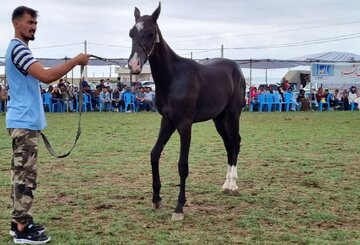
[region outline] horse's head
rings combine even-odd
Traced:
[[[131,30],[129,34],[132,40],[132,51],[130,57],[128,61],[128,65],[130,69],[132,74],[139,74],[141,71],[143,66],[150,56],[153,54],[156,44],[159,43],[159,33],[157,24],[157,20],[160,14],[161,4],[160,6],[160,2],[158,7],[151,16],[145,15],[140,17],[140,12],[138,8],[135,7],[134,15],[135,17],[135,24]]]

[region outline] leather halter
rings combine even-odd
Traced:
[[[148,52],[146,48],[144,48],[146,47],[142,45],[141,47],[145,52],[147,56],[148,59],[152,54],[155,46],[155,44],[160,43],[160,38],[157,30],[155,33],[155,37],[154,41],[150,50],[150,52]]]

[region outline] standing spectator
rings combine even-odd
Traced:
[[[117,87],[119,91],[122,91],[123,89],[123,85],[121,81],[120,77],[117,77]]]
[[[0,112],[4,112],[6,111],[6,107],[7,99],[8,96],[6,88],[2,88],[1,84],[0,86]]]
[[[109,78],[107,79],[106,80],[104,84],[106,87],[111,88],[111,82]]]
[[[7,49],[5,57],[6,71],[8,79],[10,100],[8,102],[8,110],[6,116],[6,127],[12,140],[11,183],[12,214],[10,234],[14,236],[14,243],[46,243],[51,239],[44,234],[45,228],[34,223],[32,214],[29,212],[32,206],[35,192],[33,192],[37,186],[37,171],[38,141],[40,133],[46,126],[45,116],[42,99],[39,87],[39,81],[48,84],[62,77],[77,65],[87,65],[90,56],[85,54],[80,54],[67,62],[52,68],[45,69],[33,56],[28,46],[29,42],[34,40],[37,27],[37,11],[24,6],[20,6],[15,9],[12,14],[12,22],[15,33],[15,38],[11,40]]]
[[[59,81],[57,85],[58,89],[62,90],[61,89],[61,88],[66,86],[62,77],[60,80],[59,78]]]

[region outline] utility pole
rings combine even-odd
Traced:
[[[221,58],[224,58],[224,46],[222,43],[221,48]]]
[[[86,82],[88,78],[87,73],[87,64],[84,68],[84,75]],[[87,42],[85,39],[84,44],[84,53],[87,54]]]

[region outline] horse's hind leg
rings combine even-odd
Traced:
[[[186,180],[188,176],[188,159],[191,140],[191,122],[185,121],[187,122],[182,122],[176,127],[180,135],[181,146],[180,149],[180,155],[178,164],[178,168],[180,179],[180,190],[177,205],[172,216],[172,220],[176,221],[184,219],[184,215],[183,208],[186,202],[185,188],[186,186]]]
[[[221,115],[214,119],[215,125],[219,134],[220,134],[224,142],[225,147],[227,151],[228,159],[228,165],[225,183],[223,184],[222,189],[225,191],[234,191],[238,189],[236,182],[238,177],[237,172],[237,158],[239,153],[240,145],[239,124],[239,116],[235,113],[233,113],[230,109],[226,109]]]
[[[231,110],[226,116],[226,124],[227,130],[229,133],[230,140],[231,144],[232,152],[231,162],[229,163],[229,167],[228,171],[229,175],[229,187],[230,191],[235,191],[239,188],[238,187],[236,182],[238,178],[237,169],[237,163],[238,155],[240,150],[240,146],[241,138],[239,132],[239,123],[240,111],[239,113],[235,113]]]
[[[229,133],[226,126],[225,117],[225,113],[222,113],[217,117],[212,120],[214,121],[218,134],[222,137],[225,148],[227,152],[228,160],[228,168],[225,182],[222,187],[223,191],[229,191],[230,189],[230,175],[231,171],[232,155],[232,147],[230,138]]]
[[[157,209],[161,207],[161,199],[160,195],[161,183],[159,171],[159,160],[164,147],[168,141],[175,130],[175,128],[170,121],[169,121],[163,117],[161,123],[161,125],[159,135],[156,143],[153,148],[151,152],[151,158],[152,176],[153,182],[152,186],[153,190],[153,196],[152,200],[154,208],[156,208]]]

